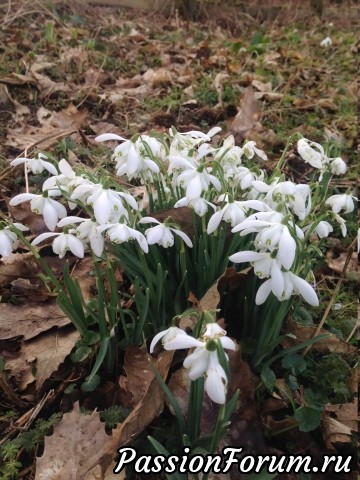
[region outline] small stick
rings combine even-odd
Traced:
[[[354,250],[354,246],[357,241],[357,238],[355,238],[348,249],[347,257],[340,277],[336,286],[334,290],[331,298],[320,322],[312,337],[312,338],[318,335],[328,316],[332,306],[339,291],[345,277],[346,272],[351,259],[352,254]],[[313,345],[309,345],[302,354],[302,357],[306,355],[312,346]]]

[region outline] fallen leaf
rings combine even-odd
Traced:
[[[254,91],[250,84],[245,90],[241,102],[241,106],[239,111],[232,122],[228,127],[229,133],[234,135],[236,139],[237,143],[239,143],[244,139],[246,135],[256,124],[259,120],[260,116],[259,109],[254,93]]]
[[[327,447],[328,448],[334,450],[337,443],[352,443],[355,432],[351,428],[326,414],[327,413],[323,412],[322,417],[321,426],[320,426],[323,438]]]
[[[86,125],[86,121],[87,111],[79,111],[71,102],[66,109],[61,110],[57,112],[53,112],[42,107],[38,108],[37,117],[40,124],[56,129],[58,128],[65,129],[75,129],[87,126]]]
[[[124,368],[126,376],[120,376],[120,387],[130,395],[131,399],[130,403],[133,407],[142,399],[149,384],[154,377],[153,373],[149,367],[149,354],[144,346],[130,345],[125,349],[124,364]]]
[[[40,390],[44,382],[57,370],[59,366],[70,353],[79,337],[79,333],[76,330],[72,329],[56,329],[43,333],[35,338],[22,342],[20,350],[14,358],[7,359],[5,365],[5,369],[9,371],[10,375],[14,377],[20,391],[25,390],[28,385],[36,380],[36,391]]]
[[[160,68],[156,70],[152,69],[149,69],[144,73],[143,78],[144,82],[152,88],[163,87],[171,85],[172,81],[172,76],[169,70],[164,68]]]
[[[52,435],[45,438],[44,454],[36,459],[36,473],[35,480],[84,480],[89,472],[95,467],[100,464],[104,451],[104,446],[109,445],[111,436],[110,438],[105,432],[104,423],[101,422],[99,413],[95,411],[90,415],[86,415],[80,412],[79,404],[75,402],[73,410],[69,413],[64,414],[62,420],[54,426],[54,431]]]
[[[343,272],[344,267],[348,255],[347,251],[340,253],[337,257],[333,258],[333,254],[331,251],[327,251],[326,258],[329,268],[339,274]],[[353,252],[351,256],[350,262],[347,268],[347,274],[350,274],[350,272],[357,272],[358,268],[358,259],[357,252]]]
[[[25,340],[29,340],[46,331],[56,327],[61,327],[71,323],[70,319],[64,314],[56,304],[52,303],[36,305],[15,305],[0,303],[0,339],[3,340],[14,338],[21,337]]]
[[[348,343],[342,340],[334,334],[330,334],[327,330],[321,329],[318,335],[326,333],[330,336],[322,340],[316,342],[310,347],[314,351],[324,353],[342,353],[356,355],[356,351],[354,347]],[[296,337],[296,340],[287,337],[282,341],[282,345],[286,348],[306,341],[314,336],[317,328],[316,326],[307,326],[301,325],[294,321],[289,316],[284,323],[283,328],[283,334],[289,333]]]

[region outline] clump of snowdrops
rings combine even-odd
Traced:
[[[200,299],[229,266],[242,271],[250,266],[243,291],[236,300],[239,306],[239,339],[251,338],[255,344],[251,363],[257,370],[278,344],[283,321],[295,304],[302,301],[316,308],[319,304],[314,272],[321,257],[320,242],[335,230],[347,235],[345,216],[355,209],[350,190],[332,195],[331,179],[346,172],[346,164],[340,157],[330,158],[321,145],[296,134],[290,138],[274,170],[266,170],[267,155],[251,140],[238,147],[230,135],[217,145],[213,145],[213,136],[221,130],[216,127],[206,133],[195,131],[180,133],[174,127],[166,134],[134,135],[130,140],[114,134],[103,134],[95,139],[99,142],[117,142],[112,155],[115,172],[102,169],[92,171],[84,166],[76,170],[64,159],[51,162],[49,156],[41,153],[34,158],[17,158],[11,165],[24,164],[26,171],[38,174],[47,171],[51,176],[44,181],[41,192],[24,192],[11,199],[10,206],[30,201],[31,210],[41,215],[49,231],[29,241],[26,226],[8,221],[0,222],[0,254],[5,257],[18,247],[20,240],[28,246],[41,263],[58,291],[58,302],[81,333],[83,342],[73,356],[80,361],[90,354],[92,344],[101,343],[93,370],[87,379],[89,390],[100,381],[97,373],[101,365],[113,366],[117,341],[123,347],[132,342],[142,343],[144,339],[155,335],[151,348],[160,340],[166,350],[196,348],[184,361],[191,380],[199,382],[213,401],[222,405],[226,402],[229,369],[225,349],[235,349],[236,345],[208,312],[191,334],[177,327],[175,322],[190,306],[188,302],[190,292]],[[69,254],[82,258],[87,253],[92,255],[99,297],[88,303],[84,301],[79,285],[66,268],[64,274],[65,286],[56,280],[42,259],[37,247],[52,242],[53,251],[61,258]],[[309,183],[296,183],[286,178],[282,171],[290,149],[295,146],[300,158],[314,169]],[[114,274],[119,267],[132,286],[131,293],[121,290]]]

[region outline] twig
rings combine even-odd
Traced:
[[[318,335],[328,316],[332,306],[339,291],[345,277],[347,269],[351,259],[354,250],[354,246],[357,241],[357,238],[355,238],[348,249],[347,257],[340,277],[325,311],[321,320],[312,337],[312,338]],[[308,352],[312,345],[309,345],[302,354],[304,357]]]

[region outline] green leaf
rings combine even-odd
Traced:
[[[77,348],[74,353],[73,352],[70,356],[71,361],[75,363],[81,362],[85,360],[91,354],[92,350],[90,347],[84,346],[80,346],[82,347]]]
[[[165,457],[169,457],[170,456],[170,452],[160,443],[154,438],[150,436],[147,437],[147,438],[154,448],[158,453],[164,455]],[[175,480],[187,480],[188,476],[185,474],[181,474],[177,472],[169,475],[166,475],[168,479]]]
[[[312,408],[318,410],[322,411],[327,403],[329,403],[329,400],[327,396],[324,392],[318,390],[314,390],[310,388],[305,388],[304,393],[304,398],[307,406]]]
[[[295,353],[291,353],[293,354],[286,355],[282,360],[282,366],[286,369],[291,369],[293,375],[296,375],[306,370],[306,362],[303,356],[299,354]]]
[[[101,382],[101,377],[98,375],[93,375],[90,379],[90,376],[89,376],[85,378],[85,382],[83,382],[81,386],[81,390],[85,392],[90,392],[94,391]]]
[[[320,410],[305,406],[301,406],[300,408],[295,411],[294,418],[298,422],[299,430],[303,432],[309,432],[316,429],[320,425],[321,417],[321,412]]]
[[[271,391],[274,389],[276,382],[276,376],[273,370],[266,364],[267,365],[264,365],[261,371],[261,379],[264,385]]]

